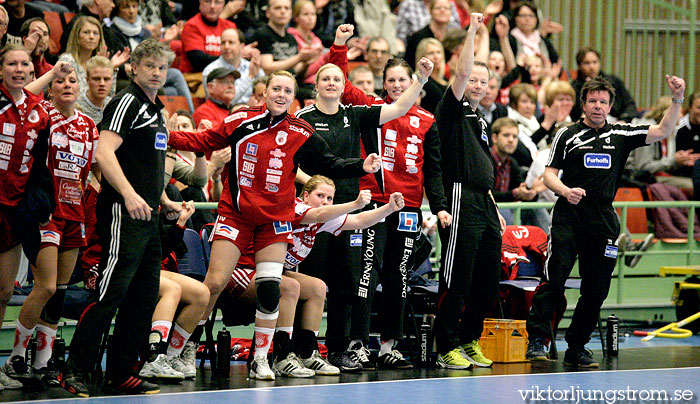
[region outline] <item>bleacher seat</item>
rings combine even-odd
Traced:
[[[648,233],[648,222],[646,208],[628,208],[627,213],[627,223],[622,225],[628,229],[628,231],[633,234],[643,234]],[[615,201],[644,201],[644,200],[641,188],[624,187],[620,187],[617,192],[615,197]],[[621,209],[617,208],[618,215],[621,215]]]
[[[165,108],[171,115],[180,109],[189,110],[189,105],[188,105],[186,97],[182,96],[172,96],[162,95],[158,97],[164,105]]]
[[[60,13],[53,11],[43,11],[45,20],[49,28],[50,33],[49,46],[48,50],[50,54],[57,55],[61,54],[60,39],[63,34],[65,26],[75,17],[76,13]]]

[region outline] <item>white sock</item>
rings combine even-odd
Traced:
[[[35,327],[28,329],[23,326],[18,319],[16,322],[16,326],[15,337],[13,348],[10,358],[14,356],[19,356],[24,358],[29,340],[33,334]]]
[[[176,323],[175,323],[167,349],[166,356],[171,357],[179,356],[183,350],[185,345],[191,334],[187,332]]]
[[[261,358],[266,358],[268,354],[272,342],[272,338],[275,330],[271,328],[255,327],[255,353],[254,355],[255,359]]]
[[[158,321],[153,321],[152,324],[151,331],[156,330],[162,333],[161,341],[167,341],[170,334],[170,331],[172,327],[172,322],[163,320],[156,320]]]
[[[280,331],[285,332],[289,335],[290,341],[292,338],[293,330],[293,326],[288,326],[290,327],[276,327],[275,331]]]
[[[350,341],[348,349],[351,350],[358,349],[358,347],[363,347],[363,343],[361,339],[355,339]]]
[[[389,353],[393,348],[395,340],[394,339],[390,339],[385,341],[383,340],[380,341],[380,349],[379,354],[380,356]]]
[[[52,354],[53,345],[56,335],[56,330],[50,327],[43,325],[37,325],[36,330],[37,342],[36,355],[33,362],[32,367],[36,369],[41,369],[47,366]]]

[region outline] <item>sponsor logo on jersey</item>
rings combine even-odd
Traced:
[[[275,139],[276,144],[280,145],[280,146],[285,144],[287,140],[288,134],[287,132],[283,131],[278,131],[276,136]]]
[[[397,230],[401,231],[412,232],[417,232],[419,223],[418,216],[418,212],[400,212],[399,222]]]
[[[79,180],[79,175],[78,173],[57,169],[53,169],[54,176],[64,178],[75,180]]]
[[[242,157],[243,160],[251,161],[252,162],[257,163],[257,158],[246,154],[243,154]]]
[[[67,161],[75,164],[81,167],[83,167],[87,164],[87,160],[81,157],[76,156],[68,152],[62,151],[57,151],[56,157],[58,160]]]
[[[418,171],[417,167],[413,166],[408,166],[407,168],[407,172],[413,174],[417,173]]]
[[[247,117],[247,112],[238,112],[228,116],[224,119],[224,123],[228,123],[234,120],[238,119],[242,119]],[[252,130],[252,124],[251,124],[249,129]]]
[[[418,144],[422,143],[422,139],[421,139],[414,135],[410,136],[412,137],[407,138],[407,141],[411,143],[412,144]]]
[[[584,166],[587,168],[591,168],[610,169],[612,160],[610,154],[604,153],[586,153],[584,156]]]
[[[391,171],[395,170],[394,169],[394,163],[385,161],[382,162],[382,163],[384,170]]]
[[[16,125],[12,123],[8,123],[7,122],[3,123],[3,134],[6,135],[10,136],[14,136],[16,128]]]
[[[294,125],[289,125],[288,129],[291,131],[299,133],[308,138],[311,134],[307,131],[304,129]],[[285,132],[285,136],[286,138],[286,134]]]
[[[73,154],[77,155],[81,155],[84,153],[85,145],[84,143],[76,141],[70,140],[69,143],[69,149]]]
[[[520,240],[529,236],[529,231],[527,227],[521,226],[517,226],[517,229],[512,230],[513,235],[516,239]]]
[[[605,149],[614,149],[612,150],[616,149],[616,147],[612,145],[603,145],[602,148]]]
[[[81,168],[75,164],[63,161],[60,161],[58,167],[60,169],[74,172],[78,172],[82,169]]]
[[[12,149],[13,145],[9,143],[0,143],[0,155],[10,156],[12,152]],[[9,159],[9,157],[4,157],[7,159]]]
[[[166,150],[168,141],[167,134],[162,132],[157,132],[155,135],[155,140],[154,145],[155,149],[160,150]]]
[[[33,140],[36,140],[38,136],[36,130],[32,129],[28,131],[27,134],[28,137]]]
[[[281,170],[267,169],[266,172],[268,174],[281,176],[284,173]]]
[[[214,230],[214,234],[228,238],[235,241],[239,233],[239,230],[232,227],[228,225],[221,223],[217,223]]]
[[[282,158],[286,156],[286,153],[282,151],[278,148],[274,149],[269,152],[270,154],[271,155],[276,158]]]
[[[246,177],[240,177],[239,183],[241,186],[250,187],[252,186],[252,181],[250,178]]]
[[[267,175],[266,177],[266,181],[267,183],[280,184],[281,180],[281,177],[276,175]]]
[[[254,143],[248,143],[246,146],[246,154],[248,154],[252,156],[256,156],[257,155],[258,145]]]
[[[52,244],[60,245],[60,240],[61,236],[58,232],[50,230],[40,230],[41,238],[41,242],[44,243],[54,243]]]
[[[273,158],[269,160],[269,167],[272,168],[277,169],[281,169],[283,166],[283,162],[281,159],[277,158]]]
[[[406,149],[407,153],[413,154],[417,154],[419,150],[418,149],[417,145],[413,144],[408,144]]]
[[[350,246],[353,247],[361,247],[362,245],[362,234],[351,234],[350,237]]]
[[[419,128],[420,124],[420,118],[416,116],[410,116],[409,119],[409,125],[415,128]]]
[[[52,134],[51,138],[52,142],[51,141],[52,146],[60,147],[60,148],[68,146],[68,136],[62,133],[57,132]]]
[[[390,129],[386,130],[385,139],[391,141],[395,141],[397,137],[397,131]]]
[[[290,268],[294,267],[300,264],[302,261],[296,258],[288,252],[287,253],[285,259],[285,267]]]
[[[488,138],[485,132],[483,130],[481,134],[481,139],[488,144]]]
[[[390,147],[397,147],[397,143],[393,141],[390,141],[385,139],[384,141],[384,145]]]
[[[344,121],[344,128],[346,128],[350,127],[349,120],[347,116],[345,116],[343,117]]]
[[[271,192],[275,193],[279,191],[279,187],[278,186],[274,184],[266,183],[265,189],[269,192]]]
[[[290,222],[286,221],[275,221],[273,223],[275,234],[281,234],[288,233],[292,232],[292,226]]]

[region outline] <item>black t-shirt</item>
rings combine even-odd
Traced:
[[[137,193],[154,209],[158,208],[164,185],[164,164],[168,138],[165,122],[161,111],[164,107],[157,97],[155,104],[150,100],[139,86],[132,82],[129,86],[117,94],[106,106],[100,126],[101,131],[108,130],[116,133],[123,138],[123,142],[115,152],[117,158],[126,178]],[[123,203],[123,198],[111,185],[108,181],[103,181],[100,197],[112,202],[118,202]]]
[[[676,150],[693,150],[694,154],[700,152],[700,124],[691,124],[687,115],[680,119],[676,135]],[[679,176],[690,177],[692,176],[693,167],[682,166],[674,170],[674,174]]]
[[[285,36],[281,37],[267,25],[265,25],[254,32],[249,42],[258,42],[257,49],[259,49],[262,54],[272,54],[274,61],[284,60],[294,56],[298,53],[297,43],[295,38],[291,35],[285,32]]]
[[[490,152],[489,138],[486,133],[487,124],[479,110],[474,111],[468,103],[456,99],[450,85],[446,90],[436,109],[436,119],[441,140],[442,172],[445,189],[451,189],[452,183],[460,183],[468,187],[485,191],[493,188],[495,179],[494,174],[494,164]]]
[[[44,18],[44,15],[42,11],[36,9],[32,6],[27,3],[25,6],[25,14],[23,18],[18,18],[10,17],[9,20],[6,35],[13,37],[12,39],[8,38],[6,43],[22,44],[21,34],[20,36],[21,27],[25,21],[34,18]]]
[[[563,170],[561,181],[570,188],[578,187],[585,190],[587,198],[594,197],[613,202],[625,164],[631,151],[638,147],[645,146],[649,125],[607,124],[601,129],[594,129],[580,122],[562,129],[555,136],[546,166]]]
[[[362,142],[367,153],[377,152],[377,137],[376,133],[379,123],[382,105],[367,106],[363,105],[345,105],[341,104],[337,113],[330,115],[323,113],[314,105],[309,106],[295,113],[298,117],[310,123],[314,128],[317,134],[323,138],[328,144],[333,155],[343,158],[360,158]],[[359,178],[351,178],[349,179],[334,179],[336,187],[335,203],[343,203],[355,200],[359,191]],[[315,174],[306,170],[308,168],[302,165],[301,169],[310,175]]]

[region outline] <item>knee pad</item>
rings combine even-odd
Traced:
[[[58,285],[54,294],[47,302],[42,311],[40,317],[41,320],[49,324],[58,324],[60,320],[63,308],[65,297],[66,292],[68,285],[62,284],[64,285]]]
[[[280,291],[280,285],[283,268],[283,264],[271,262],[261,262],[256,265],[256,276],[257,304],[256,317],[265,320],[275,320],[278,318]]]

